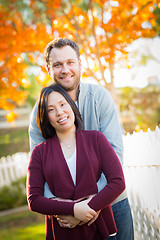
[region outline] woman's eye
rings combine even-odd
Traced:
[[[47,111],[49,112],[54,111],[54,109],[52,108]]]

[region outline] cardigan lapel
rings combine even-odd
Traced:
[[[76,172],[76,183],[75,194],[74,198],[77,199],[85,197],[89,195],[91,195],[98,192],[95,176],[93,171],[92,170],[91,164],[89,156],[89,152],[87,148],[87,140],[84,135],[83,137],[83,132],[81,131],[76,134],[76,143],[77,153]]]
[[[84,135],[83,137],[83,131],[76,133],[76,152],[77,150],[76,157],[76,186],[75,186],[69,169],[65,159],[57,136],[53,137],[50,148],[51,148],[51,160],[54,167],[53,168],[53,183],[54,187],[52,191],[57,197],[65,198],[69,198],[75,200],[91,195],[98,192],[95,176],[91,165],[92,163],[89,157],[89,152],[87,148],[87,140]]]
[[[52,138],[51,147],[51,153],[53,168],[53,177],[54,193],[57,197],[66,198],[72,198],[73,197],[75,188],[73,180],[69,169],[63,154],[59,141],[58,137],[56,135]],[[54,145],[54,149],[53,147]]]

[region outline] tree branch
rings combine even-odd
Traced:
[[[104,84],[107,84],[107,82],[104,76],[104,69],[102,64],[100,60],[100,50],[98,44],[97,35],[96,37],[95,22],[93,12],[93,1],[91,0],[89,1],[90,5],[90,10],[92,18],[92,28],[93,34],[95,41],[97,52],[95,54],[97,58],[97,60],[99,64],[100,70],[102,76],[102,80],[106,83]]]

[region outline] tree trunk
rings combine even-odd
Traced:
[[[118,98],[114,84],[114,73],[113,75],[114,65],[111,63],[110,62],[109,68],[111,80],[111,82],[107,84],[106,89],[107,87],[107,89],[110,93],[116,105],[118,112],[119,118],[121,121],[120,116],[120,105],[118,99]]]

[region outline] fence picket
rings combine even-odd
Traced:
[[[154,132],[150,130],[149,128],[147,132],[140,131],[139,133],[134,132],[132,135],[128,134],[123,137],[124,145],[124,172],[126,181],[126,185],[128,196],[130,202],[134,220],[134,224],[135,228],[137,234],[136,239],[149,239],[160,240],[160,192],[159,188],[160,176],[160,130],[157,126]]]
[[[20,178],[21,177],[26,176],[28,164],[29,162],[29,158],[30,154],[28,153],[17,153],[11,156],[3,157],[0,160],[0,187],[4,186],[5,185],[10,185],[11,182],[16,180]]]

